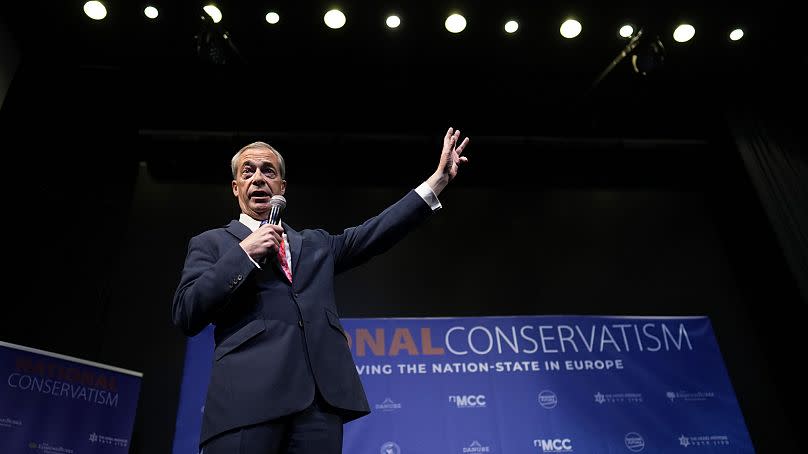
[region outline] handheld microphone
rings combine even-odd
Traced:
[[[278,225],[280,225],[281,219],[281,215],[286,206],[286,199],[281,195],[273,195],[270,200],[271,209],[268,220],[268,223]]]
[[[283,196],[279,195],[273,195],[270,200],[271,210],[268,219],[265,223],[280,225],[281,219],[281,215],[286,206],[286,200]],[[258,261],[259,264],[263,266],[267,260],[267,256],[262,256]]]

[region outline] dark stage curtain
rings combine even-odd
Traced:
[[[808,154],[805,147],[807,130],[805,125],[799,125],[796,117],[802,117],[798,109],[790,116],[772,106],[752,111],[736,110],[728,115],[730,130],[751,180],[757,192],[802,295],[803,302],[808,304]]]

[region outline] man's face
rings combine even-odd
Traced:
[[[270,211],[270,198],[274,195],[284,195],[287,181],[281,179],[278,158],[271,150],[263,148],[251,148],[243,151],[238,161],[236,169],[236,179],[232,181],[233,194],[238,198],[239,205],[242,212],[257,220],[267,219]]]

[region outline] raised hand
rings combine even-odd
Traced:
[[[461,155],[469,142],[468,136],[458,145],[460,138],[460,131],[450,127],[445,135],[439,163],[437,170],[427,181],[436,195],[440,193],[447,184],[456,177],[458,170],[460,164],[468,162],[468,158]]]
[[[459,164],[468,162],[468,158],[460,155],[469,142],[468,136],[458,145],[460,134],[460,130],[455,130],[450,127],[445,135],[438,170],[451,181],[457,174]]]

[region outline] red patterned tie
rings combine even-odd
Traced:
[[[280,262],[283,271],[290,282],[292,282],[292,277],[291,270],[289,266],[289,262],[287,260],[286,242],[285,238],[282,238],[278,252],[278,258]]]

